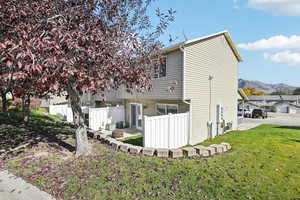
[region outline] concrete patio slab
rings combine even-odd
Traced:
[[[0,200],[55,200],[52,196],[45,192],[40,190],[36,187],[26,182],[22,179],[10,173],[6,170],[2,171],[0,171]]]

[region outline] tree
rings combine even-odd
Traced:
[[[0,73],[0,91],[2,106],[2,112],[7,112],[9,104],[9,100],[7,99],[7,95],[11,92],[12,84],[13,84],[12,75],[12,71],[11,73],[10,69],[6,69],[0,68],[1,72]]]
[[[288,92],[286,92],[278,90],[278,91],[273,92],[269,95],[288,95]]]
[[[262,91],[257,91],[257,89],[255,88],[243,88],[244,93],[248,96],[251,95],[264,95],[266,94]]]
[[[76,127],[76,155],[87,155],[92,151],[88,142],[86,128],[82,111],[80,105],[80,95],[86,92],[96,93],[98,91],[103,92],[108,89],[117,89],[123,87],[129,92],[145,92],[151,88],[151,77],[162,61],[160,54],[162,45],[158,39],[174,18],[174,11],[170,10],[166,14],[157,9],[156,14],[160,22],[153,26],[147,13],[149,7],[153,0],[69,0],[65,1],[57,0],[26,0],[20,1],[12,0],[6,1],[2,0],[0,9],[3,13],[1,21],[6,17],[14,19],[7,25],[8,21],[1,23],[16,36],[12,39],[4,39],[3,45],[8,41],[13,40],[18,52],[14,52],[11,62],[20,71],[16,79],[27,85],[23,89],[18,87],[18,96],[33,92],[39,95],[50,92],[56,94],[67,91],[70,101]]]
[[[293,91],[293,95],[300,95],[300,88],[298,88]]]

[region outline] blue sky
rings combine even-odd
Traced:
[[[239,72],[239,78],[251,80],[258,80],[270,83],[286,83],[300,87],[300,0],[158,0],[153,6],[153,8],[158,7],[165,12],[168,8],[172,8],[177,11],[175,22],[173,22],[166,33],[161,39],[167,45],[171,45],[168,41],[168,35],[177,36],[178,40],[175,42],[180,42],[184,40],[184,32],[188,39],[192,39],[201,36],[207,35],[225,30],[230,32],[236,44],[239,45],[239,50],[244,60],[240,65]]]

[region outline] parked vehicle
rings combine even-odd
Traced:
[[[253,109],[247,109],[244,114],[245,117],[251,118],[252,117],[252,113]]]
[[[238,112],[238,116],[241,116],[251,118],[252,116],[252,109],[244,109],[244,112],[243,109],[239,109]]]
[[[253,109],[252,114],[252,118],[264,118],[262,119],[267,118],[267,112],[266,112],[262,109]]]
[[[252,111],[248,109],[243,109],[245,110],[241,109],[238,109],[238,116],[249,117],[251,117]]]

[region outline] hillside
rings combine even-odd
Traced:
[[[269,94],[276,91],[283,91],[288,93],[292,93],[297,87],[288,85],[286,84],[281,83],[275,84],[270,84],[259,81],[253,81],[241,79],[239,79],[238,85],[239,83],[239,88],[255,88],[259,91],[262,91],[266,93],[267,94]]]

